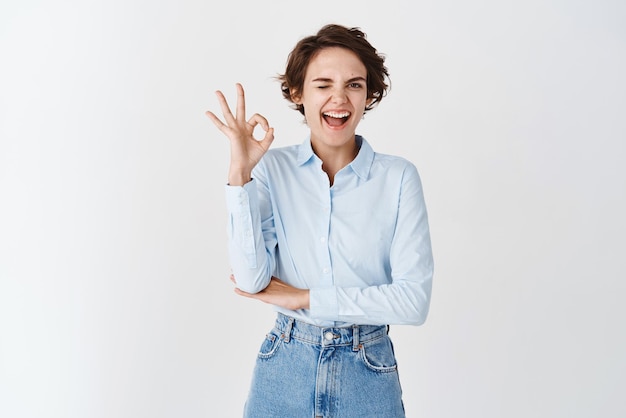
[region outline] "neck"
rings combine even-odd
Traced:
[[[312,144],[314,153],[319,157],[322,162],[322,170],[328,174],[331,186],[334,182],[335,174],[354,160],[358,153],[359,149],[355,140],[342,147],[325,147]]]

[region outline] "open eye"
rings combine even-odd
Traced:
[[[349,89],[350,88],[355,89],[359,89],[363,87],[361,83],[355,82],[348,84]]]

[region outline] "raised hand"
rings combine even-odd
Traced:
[[[252,170],[270,146],[274,138],[274,129],[269,124],[265,117],[256,113],[247,122],[245,116],[245,99],[244,90],[241,84],[236,83],[237,101],[236,112],[234,117],[221,90],[216,92],[217,97],[220,104],[225,123],[209,110],[205,114],[211,119],[215,126],[229,138],[231,155],[228,179],[230,185],[235,186],[243,185],[250,180]],[[265,136],[261,140],[254,139],[254,129],[259,124],[265,132]]]

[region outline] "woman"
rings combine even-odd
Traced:
[[[302,39],[290,53],[285,73],[280,78],[283,94],[305,118],[311,133],[302,144],[269,150],[275,132],[265,117],[256,114],[246,121],[244,90],[238,83],[236,113],[232,113],[222,92],[216,92],[225,121],[208,111],[207,115],[230,140],[231,157],[226,191],[229,214],[229,253],[237,294],[275,305],[278,318],[260,349],[245,410],[245,417],[404,417],[404,410],[393,347],[387,333],[389,324],[423,324],[429,308],[433,268],[428,222],[420,179],[415,166],[403,158],[375,153],[366,140],[355,132],[364,114],[378,104],[388,91],[388,73],[383,59],[360,29],[328,24],[315,35]],[[260,141],[253,137],[253,129],[259,124],[266,133]]]

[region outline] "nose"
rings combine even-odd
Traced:
[[[339,104],[347,102],[347,96],[344,88],[334,88],[332,92],[332,97],[331,99],[333,103],[337,103]]]

